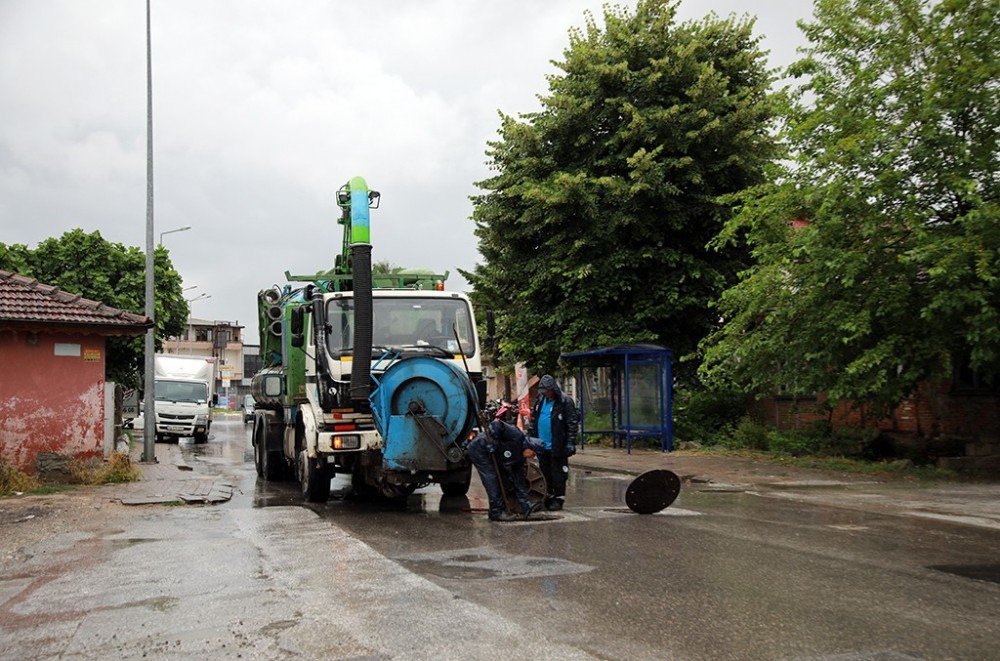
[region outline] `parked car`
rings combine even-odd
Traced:
[[[244,397],[242,408],[243,408],[243,417],[244,425],[253,421],[255,406],[255,401],[252,395],[247,394]]]

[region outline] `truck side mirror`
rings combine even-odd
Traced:
[[[304,320],[304,307],[296,307],[291,310],[290,323],[290,331],[291,333],[290,342],[293,347],[300,348],[304,346],[304,336],[303,332]]]
[[[486,321],[487,335],[485,339],[485,345],[490,348],[492,348],[495,342],[495,316],[493,310],[487,310],[486,315]]]
[[[212,397],[212,403],[213,407],[218,405],[218,394],[214,393]]]

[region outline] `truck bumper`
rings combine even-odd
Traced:
[[[156,428],[156,433],[160,435],[181,437],[190,436],[197,434],[204,434],[208,432],[208,424],[178,423],[170,422],[172,423],[157,423]]]

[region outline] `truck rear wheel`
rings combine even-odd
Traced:
[[[325,502],[329,499],[332,475],[327,464],[320,465],[316,459],[309,458],[305,450],[299,453],[297,465],[300,485],[304,498],[309,502]]]
[[[261,419],[255,416],[252,434],[252,443],[254,455],[254,461],[257,474],[259,477],[263,477],[263,454],[265,450],[265,440],[264,436],[261,432],[264,428]]]
[[[440,484],[443,495],[451,497],[462,496],[466,495],[470,487],[471,481],[471,467],[470,467],[461,481],[448,482]]]
[[[261,458],[261,470],[263,478],[267,481],[272,482],[280,481],[284,479],[286,472],[282,456],[280,451],[268,451],[265,446],[260,448]]]

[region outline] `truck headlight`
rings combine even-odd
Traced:
[[[195,424],[198,425],[203,425],[207,424],[208,416],[206,415],[197,415],[195,418]]]

